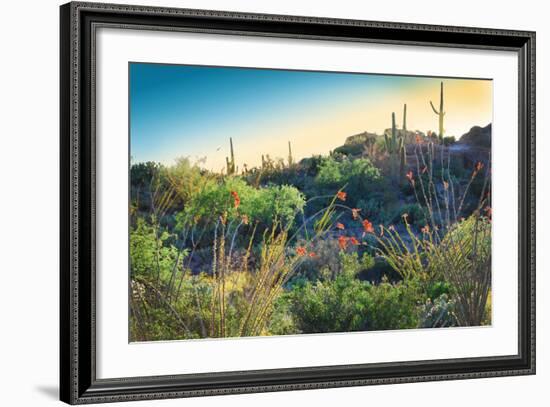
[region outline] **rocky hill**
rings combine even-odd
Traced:
[[[491,124],[484,127],[476,126],[472,127],[468,132],[461,136],[458,142],[460,144],[465,144],[473,146],[487,148],[491,148],[491,144],[492,128]]]

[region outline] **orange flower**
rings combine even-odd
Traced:
[[[236,210],[239,206],[241,201],[240,202],[240,198],[237,192],[235,191],[231,191],[231,194],[234,199],[234,206]]]
[[[358,240],[354,237],[351,237],[350,240],[353,245],[358,245],[360,244]]]
[[[302,256],[306,255],[307,251],[305,250],[307,249],[301,246],[300,246],[296,248],[296,252],[298,256]]]
[[[343,224],[338,222],[336,225],[336,229],[337,228],[341,230],[344,230],[345,228],[345,226]]]
[[[430,232],[430,228],[429,225],[425,225],[425,226],[421,228],[421,232],[424,234],[426,234]]]
[[[352,210],[351,208],[352,214],[353,219],[357,220],[359,216],[359,212],[362,210],[358,208],[353,208]]]
[[[348,238],[349,237],[344,236],[340,236],[338,239],[338,243],[340,247],[340,249],[344,250],[347,248]]]
[[[309,255],[310,258],[312,258],[316,257],[316,254],[314,252],[310,252]]]
[[[337,194],[337,198],[341,200],[341,201],[345,201],[347,196],[347,193],[343,191],[339,191]]]
[[[363,220],[362,224],[365,232],[370,233],[374,233],[374,229],[372,223],[366,219],[364,220]]]

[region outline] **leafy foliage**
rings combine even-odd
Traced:
[[[294,187],[285,185],[260,188],[255,188],[247,184],[243,179],[236,177],[226,179],[220,182],[211,180],[203,184],[201,190],[194,194],[183,211],[177,215],[178,225],[182,227],[191,222],[196,222],[202,219],[214,219],[227,212],[228,221],[235,220],[246,214],[250,222],[258,222],[268,227],[272,225],[275,219],[285,225],[292,223],[296,215],[305,206],[305,199],[302,193]],[[238,195],[240,202],[236,206],[234,192]]]
[[[287,295],[298,329],[303,333],[321,332],[343,332],[348,331],[413,328],[417,326],[419,319],[417,304],[418,287],[413,284],[391,284],[386,280],[377,286],[357,279],[356,275],[362,266],[356,255],[348,255],[342,254],[340,258],[344,272],[339,274],[333,279],[320,280],[315,283],[308,281],[300,283]]]

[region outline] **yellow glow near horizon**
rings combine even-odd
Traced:
[[[228,131],[227,140],[232,137],[235,148],[236,162],[240,170],[245,162],[249,168],[261,165],[261,154],[268,154],[273,158],[288,158],[288,140],[292,143],[293,154],[295,161],[316,154],[326,155],[331,150],[343,144],[347,137],[365,131],[382,134],[385,129],[391,127],[391,113],[395,112],[398,129],[402,127],[403,105],[407,103],[407,129],[425,132],[429,130],[438,132],[438,119],[429,104],[430,99],[439,109],[440,78],[419,78],[418,82],[411,86],[406,86],[377,98],[367,94],[355,97],[345,105],[337,106],[330,106],[330,101],[320,107],[306,107],[298,119],[267,128],[261,127],[246,134],[234,134]],[[492,80],[443,79],[444,85],[445,135],[459,138],[473,126],[485,126],[492,122]],[[225,167],[225,158],[229,152],[228,142],[218,151],[205,154],[207,160],[205,167],[217,172]],[[255,140],[254,134],[262,134],[261,139]]]

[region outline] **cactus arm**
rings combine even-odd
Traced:
[[[435,114],[438,115],[440,114],[436,109],[433,104],[431,100],[430,103],[430,104]]]

